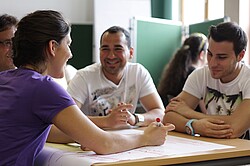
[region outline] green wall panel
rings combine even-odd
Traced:
[[[151,0],[151,13],[152,17],[157,18],[170,19],[171,21],[172,17],[172,0]]]
[[[76,68],[79,69],[91,64],[92,64],[92,60],[93,50],[92,46],[93,40],[93,25],[80,25],[74,24],[70,27],[72,27],[71,36],[72,40],[71,49],[73,56],[73,58],[69,60],[69,62],[68,63],[72,65]]]
[[[146,67],[149,71],[151,75],[156,86],[158,85],[160,77],[164,67],[168,62],[176,50],[181,44],[181,35],[182,25],[169,24],[156,22],[137,20],[137,28],[136,33],[137,38],[136,57],[136,62],[140,63]]]
[[[217,25],[219,23],[227,21],[230,21],[230,18],[229,17],[226,17],[222,18],[213,20],[205,21],[200,23],[192,24],[189,25],[189,34],[196,33],[194,32],[199,32],[205,34],[207,36],[209,28],[212,25]]]

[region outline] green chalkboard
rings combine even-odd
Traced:
[[[164,67],[168,62],[173,54],[176,50],[181,44],[182,30],[182,26],[180,22],[176,22],[169,20],[157,19],[143,20],[138,19],[135,20],[135,24],[136,48],[136,61],[146,67],[150,73],[156,86],[158,85]]]
[[[212,25],[217,25],[219,23],[223,22],[230,21],[230,18],[229,17],[225,17],[223,18],[217,19],[208,21],[200,22],[202,23],[190,24],[189,27],[189,34],[191,34],[197,32],[203,33],[203,34],[207,36],[209,28]]]
[[[72,65],[76,68],[79,69],[91,64],[92,64],[92,57],[93,47],[92,49],[93,43],[93,25],[84,25],[74,24],[72,25],[71,36],[72,40],[71,49],[73,56],[73,58],[69,60],[69,62],[68,63]]]

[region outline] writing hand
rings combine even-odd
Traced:
[[[175,129],[175,126],[173,124],[169,124],[163,125],[163,124],[160,126],[157,125],[158,122],[152,122],[144,131],[144,135],[147,135],[148,140],[147,141],[147,145],[161,145],[165,143],[163,142],[165,142],[168,131],[171,131]]]

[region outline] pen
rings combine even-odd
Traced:
[[[160,118],[156,118],[156,120],[157,124],[155,124],[159,127],[161,127],[161,122]]]

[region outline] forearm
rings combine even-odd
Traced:
[[[118,135],[115,133],[104,132],[100,137],[107,141],[105,143],[104,141],[104,146],[99,146],[97,147],[101,147],[103,151],[102,154],[114,153],[122,151],[125,151],[144,146],[150,146],[161,145],[165,142],[167,133],[167,131],[170,131],[174,129],[174,127],[172,124],[165,126],[158,127],[154,126],[156,125],[155,123],[151,123],[148,127],[145,128],[143,133],[141,132],[131,135],[132,134],[124,135]]]
[[[88,116],[89,119],[96,125],[101,128],[109,128],[112,127],[108,125],[107,120],[107,116]]]
[[[90,119],[83,114],[78,108],[78,107],[74,105],[68,107],[61,111],[53,118],[52,122],[62,131],[73,138],[76,141],[81,144],[81,146],[92,150],[98,154],[108,154],[115,153],[132,149],[139,147],[150,145],[151,146],[157,145],[161,145],[165,142],[166,136],[167,131],[170,131],[174,129],[173,125],[164,126],[156,127],[156,123],[149,124],[149,127],[145,128],[144,132],[131,135],[132,134],[125,135],[117,134],[108,132],[101,129],[92,123]],[[126,109],[124,105],[121,109],[122,110]]]
[[[236,112],[235,114],[229,116],[227,115],[206,115],[206,117],[212,118],[219,119],[223,121],[224,121],[225,124],[229,124],[233,130],[231,138],[236,138],[240,137],[249,129],[249,125],[248,124],[250,123],[245,123],[248,121],[248,117],[242,117],[239,119],[237,115],[236,116]]]
[[[145,118],[144,122],[144,126],[146,126],[150,124],[150,123],[155,121],[156,118],[160,118],[162,120],[164,115],[164,111],[165,109],[163,105],[162,101],[158,93],[156,92],[153,93],[148,95],[141,98],[140,97],[140,102],[143,107],[146,111],[147,112],[142,114]]]
[[[50,132],[47,139],[47,142],[60,143],[70,143],[75,142],[74,140],[67,135],[65,134],[55,126],[53,124],[50,131]]]
[[[178,112],[178,113],[188,119],[201,119],[209,117],[205,114],[203,113],[201,113],[196,111],[191,108],[186,108],[189,109],[181,112]]]
[[[156,118],[161,118],[159,119],[163,120],[164,112],[164,110],[160,108],[156,108],[154,109],[153,109],[147,112],[142,114],[144,117],[144,121],[143,126],[147,126],[148,125],[156,120]]]
[[[188,119],[200,119],[205,118],[205,114],[203,113],[198,112],[194,110],[199,102],[199,100],[197,98],[193,97],[194,98],[192,102],[188,103],[180,98],[176,98],[172,99],[170,103],[168,105],[165,110],[166,111],[164,112],[173,111],[183,116]],[[190,96],[187,96],[187,98],[190,98]]]
[[[99,147],[95,149],[95,152],[98,154],[110,154],[125,151],[140,147],[145,146],[147,145],[144,139],[143,134],[125,135],[118,135],[114,133],[108,133],[102,135],[102,145],[98,146]]]
[[[175,125],[175,131],[181,132],[185,133],[185,126],[189,119],[188,119],[181,115],[175,112],[171,111],[170,111],[166,113],[165,113],[163,121],[163,124],[171,123]]]

